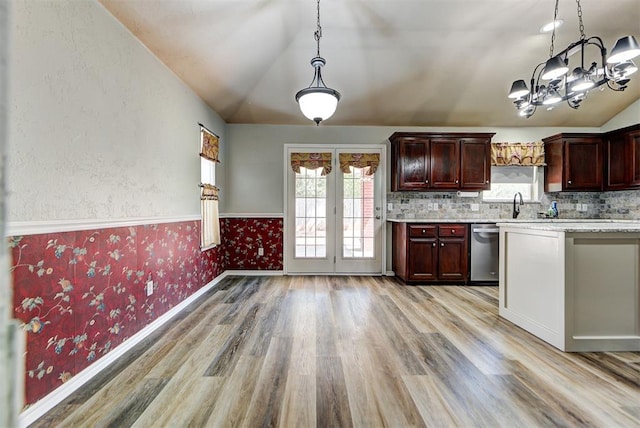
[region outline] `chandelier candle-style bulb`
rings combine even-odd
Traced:
[[[584,27],[580,0],[576,0],[580,34],[580,38],[561,51],[554,54],[555,26],[551,24],[552,33],[548,59],[535,67],[531,76],[529,88],[524,80],[515,80],[507,97],[512,100],[520,116],[529,118],[534,114],[537,106],[545,106],[549,111],[558,103],[565,100],[572,109],[578,109],[590,90],[601,87],[601,91],[606,87],[615,91],[624,91],[631,80],[629,76],[638,70],[632,59],[640,56],[640,46],[633,35],[624,36],[617,40],[607,59],[607,50],[601,38],[597,36],[586,37]],[[554,22],[557,22],[558,4],[560,0],[555,0]],[[599,60],[585,66],[585,58],[599,58]],[[573,69],[572,73],[568,74],[569,69]]]
[[[296,93],[295,98],[304,116],[313,121],[319,126],[320,122],[329,118],[334,114],[341,96],[339,92],[326,86],[322,78],[321,69],[326,63],[325,59],[320,56],[320,39],[322,36],[322,29],[320,25],[320,1],[317,0],[317,29],[314,34],[317,45],[317,56],[311,59],[311,64],[314,68],[314,77],[309,87],[302,89]]]

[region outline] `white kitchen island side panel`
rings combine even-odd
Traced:
[[[640,225],[570,225],[500,224],[500,300],[499,315],[564,351],[640,351]]]
[[[511,231],[507,233],[501,228],[501,235],[500,258],[500,284],[506,284],[500,288],[500,315],[555,346],[560,348],[564,347],[564,309],[565,298],[563,288],[556,286],[564,277],[563,263],[559,263],[564,257],[564,247],[559,244],[560,240],[557,232],[540,232],[533,235],[527,232]]]

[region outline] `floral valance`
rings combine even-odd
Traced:
[[[215,162],[219,162],[219,138],[212,133],[201,127],[201,145],[200,156],[211,161]]]
[[[200,185],[201,187],[201,200],[218,200],[218,194],[219,190],[216,186],[209,184],[205,183]]]
[[[362,168],[369,167],[365,174],[368,175],[372,175],[375,173],[380,162],[380,155],[376,153],[339,153],[339,162],[341,171],[346,174],[350,173],[350,167]]]
[[[326,175],[330,173],[332,169],[331,163],[332,157],[332,153],[291,153],[291,165],[294,172],[301,173],[300,168],[303,167],[307,169],[313,169],[322,168],[321,175]]]
[[[545,159],[544,146],[543,142],[521,143],[507,143],[502,142],[498,143],[491,143],[491,166],[545,166]]]

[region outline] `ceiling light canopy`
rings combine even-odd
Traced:
[[[555,0],[554,20],[549,26],[552,31],[549,59],[537,65],[532,73],[529,89],[524,80],[517,80],[513,82],[508,98],[512,99],[521,116],[529,118],[535,113],[536,107],[543,105],[549,107],[566,100],[570,107],[577,109],[586,97],[589,90],[606,84],[613,91],[623,91],[630,81],[629,76],[638,70],[632,59],[640,55],[640,46],[634,36],[626,36],[618,39],[608,58],[606,49],[601,38],[597,36],[585,37],[580,0],[576,0],[579,22],[580,39],[554,56],[555,29],[559,26],[557,17],[559,0]],[[570,58],[580,52],[580,63],[568,74]],[[585,68],[585,56],[590,55],[597,59]]]
[[[297,92],[295,97],[304,116],[313,121],[318,125],[322,121],[327,119],[333,115],[336,109],[341,96],[339,92],[333,89],[327,87],[322,78],[321,69],[326,63],[325,59],[320,56],[320,39],[322,36],[322,29],[320,23],[320,0],[317,0],[317,28],[314,35],[317,45],[317,56],[311,59],[311,64],[314,68],[314,77],[309,87],[303,89]]]

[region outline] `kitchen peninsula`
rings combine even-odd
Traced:
[[[640,351],[640,222],[605,221],[563,222],[500,223],[499,308],[499,315],[563,351]]]

